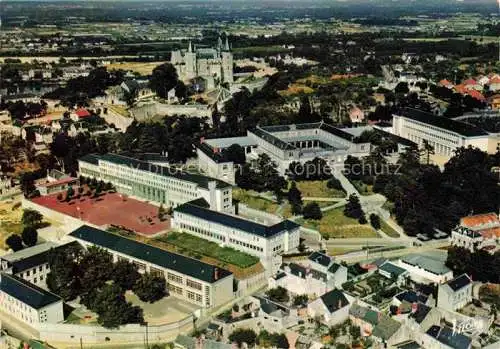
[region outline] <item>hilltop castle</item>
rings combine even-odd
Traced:
[[[171,62],[177,71],[180,80],[187,81],[199,77],[205,80],[207,89],[215,88],[219,83],[233,83],[233,54],[231,53],[227,36],[224,45],[220,36],[216,48],[193,48],[190,41],[187,51],[182,50],[172,51]]]

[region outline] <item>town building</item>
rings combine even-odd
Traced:
[[[233,55],[230,48],[227,36],[223,46],[222,39],[219,37],[216,48],[200,48],[194,47],[190,41],[187,51],[177,50],[171,52],[171,63],[175,68],[180,79],[187,82],[196,78],[203,78],[206,82],[206,89],[212,89],[223,83],[233,83],[234,79],[233,74]]]
[[[90,177],[112,183],[120,193],[163,204],[170,207],[174,207],[196,199],[202,198],[208,202],[212,211],[232,212],[232,189],[231,185],[220,180],[197,174],[188,173],[172,167],[162,166],[155,163],[136,159],[131,157],[114,154],[97,155],[91,154],[79,159],[79,174],[86,177]]]
[[[235,215],[210,210],[206,202],[201,199],[186,203],[175,208],[172,221],[172,227],[182,231],[247,253],[259,257],[265,268],[274,272],[280,268],[282,261],[281,254],[295,250],[299,245],[300,225],[288,220],[269,226],[245,219]]]
[[[473,252],[480,249],[485,249],[493,252],[498,248],[500,237],[500,217],[495,213],[487,213],[462,217],[458,226],[452,230],[450,238],[452,245],[465,248]]]
[[[308,304],[308,315],[312,318],[320,317],[325,324],[329,326],[333,326],[345,322],[349,317],[349,302],[343,293],[339,289],[334,289],[324,294]]]
[[[467,336],[463,334],[457,332],[450,328],[445,326],[443,327],[436,325],[432,325],[420,339],[421,343],[424,348],[439,349],[470,349],[472,344],[471,339]]]
[[[245,150],[247,163],[258,158],[258,154],[266,154],[276,163],[280,173],[285,174],[291,162],[297,162],[304,163],[318,157],[325,159],[330,165],[343,164],[348,155],[360,157],[368,155],[371,148],[370,143],[362,142],[354,135],[346,131],[323,122],[315,123],[298,124],[274,126],[259,126],[247,132],[247,136],[204,140],[206,153],[217,153],[227,148],[233,144],[240,144]],[[204,163],[199,167],[216,166],[202,159]],[[209,171],[216,172],[218,169],[214,169]]]
[[[35,184],[35,188],[39,191],[40,195],[47,195],[67,190],[68,187],[72,186],[79,185],[79,179],[68,176],[66,176],[59,179],[48,178],[48,176],[46,180],[37,181]]]
[[[379,274],[389,279],[394,281],[397,285],[401,285],[404,283],[405,279],[408,274],[407,270],[394,264],[390,262],[386,262],[381,265],[378,269]]]
[[[257,316],[263,328],[274,328],[278,331],[280,331],[298,324],[300,320],[298,313],[297,308],[292,308],[273,301],[265,297],[257,296],[250,297],[254,301],[253,306],[258,310],[253,314]]]
[[[441,285],[439,285],[438,292],[437,306],[450,311],[454,311],[462,308],[469,303],[472,302],[472,288],[473,284],[471,279],[465,274],[463,274]]]
[[[498,137],[470,124],[459,121],[437,116],[433,114],[410,108],[406,108],[402,113],[393,115],[393,125],[392,132],[397,135],[415,142],[420,148],[426,140],[433,147],[436,154],[450,157],[454,155],[454,151],[459,148],[472,146],[489,153],[496,153],[496,148],[500,141]]]
[[[231,184],[235,185],[235,173],[237,169],[232,161],[228,160],[223,154],[216,149],[211,148],[207,143],[200,143],[197,147],[198,168],[200,171],[208,176],[219,179]]]
[[[332,282],[327,273],[320,271],[295,263],[290,263],[286,264],[283,264],[280,269],[276,274],[269,278],[269,288],[282,287],[287,289],[291,294],[298,295],[308,295],[312,297],[317,297],[322,295],[331,290],[335,287]]]
[[[0,310],[17,320],[21,321],[31,327],[35,328],[42,323],[58,323],[64,321],[63,308],[63,300],[58,296],[50,292],[44,290],[16,276],[5,273],[0,273]]]
[[[96,246],[103,248],[112,254],[114,261],[127,260],[136,265],[140,272],[148,272],[165,277],[170,295],[177,297],[204,308],[212,308],[222,305],[234,298],[233,287],[233,274],[227,270],[202,262],[198,260],[174,253],[146,244],[85,225],[70,233],[69,237],[77,241],[85,247]]]
[[[6,273],[14,275],[27,281],[39,287],[46,289],[47,287],[46,282],[47,276],[50,272],[49,259],[49,255],[51,251],[59,248],[59,245],[52,242],[46,242],[34,246],[23,249],[19,251],[4,255],[0,257],[0,271]]]
[[[408,276],[414,281],[418,283],[428,283],[430,282],[440,284],[450,280],[453,278],[453,272],[443,264],[444,262],[422,255],[410,254],[398,260],[398,265],[408,271]]]

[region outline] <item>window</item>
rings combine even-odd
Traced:
[[[186,285],[191,288],[197,289],[198,290],[202,290],[202,286],[201,283],[193,281],[189,279],[186,280]]]

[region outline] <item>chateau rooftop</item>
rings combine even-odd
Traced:
[[[2,273],[0,275],[0,290],[12,297],[17,299],[21,302],[35,309],[40,309],[54,303],[62,300],[60,297],[50,292],[44,290],[34,285],[29,282],[10,274]]]

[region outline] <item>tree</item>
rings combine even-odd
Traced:
[[[23,228],[22,235],[22,239],[25,245],[29,247],[36,245],[38,238],[38,234],[36,229],[32,226],[26,226]]]
[[[123,324],[132,323],[140,323],[144,322],[142,310],[139,306],[134,306],[130,303],[126,302],[123,292],[118,285],[104,285],[101,290],[95,292],[95,298],[92,310],[98,313],[98,323],[104,327],[109,328],[116,328]]]
[[[306,204],[303,209],[303,217],[306,219],[310,219],[319,220],[323,217],[321,210],[319,206],[316,202],[312,202],[307,204]]]
[[[18,235],[16,234],[12,234],[14,235],[10,235],[6,240],[6,244],[15,252],[23,249],[23,247],[22,238]]]
[[[120,260],[114,264],[113,269],[113,273],[111,274],[111,278],[115,284],[119,285],[123,290],[132,290],[134,285],[138,281],[141,276],[138,271],[137,266],[130,262],[126,260]]]
[[[293,305],[296,306],[302,306],[306,304],[307,304],[308,300],[309,300],[307,295],[303,294],[305,295],[296,295],[293,299]]]
[[[405,94],[409,93],[409,89],[408,84],[407,82],[399,82],[396,86],[394,90],[395,93],[398,94]]]
[[[162,98],[166,98],[169,91],[176,86],[178,82],[178,78],[177,73],[175,68],[172,64],[168,63],[164,63],[164,64],[157,66],[153,71],[149,81],[151,89],[156,92],[157,95]]]
[[[81,259],[79,264],[80,276],[80,282],[83,294],[102,287],[110,279],[114,271],[113,268],[109,267],[113,265],[113,257],[109,252],[102,248],[94,246],[91,246],[86,250]]]
[[[62,297],[66,301],[74,299],[80,294],[80,282],[79,277],[80,273],[79,264],[83,254],[83,248],[78,244],[69,244],[63,248],[53,249],[49,254],[49,260],[50,272],[47,277],[47,285],[49,290]]]
[[[295,181],[292,181],[290,188],[287,195],[288,199],[293,208],[294,205],[301,206],[302,204],[302,196],[300,190],[298,189]]]
[[[40,227],[41,223],[42,223],[43,217],[38,211],[30,209],[25,209],[23,212],[22,218],[21,220],[23,225],[27,227],[33,227],[35,228]]]
[[[133,288],[133,292],[143,301],[153,303],[163,298],[167,294],[166,289],[166,282],[164,277],[160,276],[156,276],[149,273],[144,274],[138,279]]]
[[[270,289],[266,291],[266,295],[272,300],[278,302],[287,302],[289,301],[289,297],[288,290],[280,286],[277,287],[272,289]]]
[[[358,196],[354,194],[351,194],[344,208],[344,215],[351,218],[360,219],[364,214]]]
[[[434,154],[435,154],[434,148],[425,138],[423,141],[423,147],[421,151],[426,157],[426,164],[429,165],[430,163],[430,156]]]
[[[327,181],[327,187],[331,189],[341,190],[342,191],[344,190],[342,186],[340,181],[336,178],[334,176]]]
[[[377,215],[373,213],[370,216],[370,223],[375,230],[379,230],[381,227],[380,221],[380,217]]]
[[[253,347],[256,341],[257,335],[254,330],[248,329],[239,328],[234,331],[229,335],[228,339],[232,342],[236,343],[240,348],[244,342],[245,343],[249,346],[247,347]]]
[[[235,164],[243,165],[246,161],[245,149],[238,144],[232,144],[232,145],[225,149],[223,153],[223,154],[227,160],[227,161],[231,161]]]

